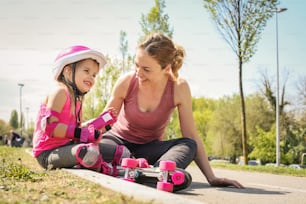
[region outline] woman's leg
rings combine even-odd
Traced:
[[[185,169],[193,160],[195,156],[197,150],[197,146],[195,141],[191,139],[187,138],[178,138],[180,139],[175,139],[167,141],[155,141],[145,144],[125,144],[130,150],[133,156],[137,158],[143,158],[147,159],[149,163],[155,165],[153,166],[158,166],[160,161],[166,160],[175,161],[178,168]]]
[[[109,148],[107,156],[106,153],[104,158],[107,162],[111,162],[114,165],[120,165],[121,163],[122,158],[127,158],[131,157],[131,154],[129,150],[124,144],[123,140],[122,140],[118,137],[110,132],[108,132],[104,134],[99,144],[101,147],[101,145],[107,147],[112,147],[112,149],[110,149]],[[110,151],[113,154],[109,154]],[[105,149],[107,148],[102,148]]]
[[[100,142],[100,143],[104,144],[119,145],[124,145],[124,140],[123,140],[111,132],[107,132],[105,133],[104,133],[102,138]]]

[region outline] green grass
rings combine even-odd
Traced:
[[[306,169],[295,169],[287,167],[283,167],[265,166],[257,166],[241,165],[237,165],[228,163],[224,163],[212,162],[211,165],[212,167],[217,168],[221,168],[233,170],[250,171],[265,173],[268,173],[282,175],[296,176],[301,177],[306,177]]]
[[[3,146],[0,146],[0,204],[11,203],[59,203],[94,203],[117,204],[134,203],[138,204],[143,203],[132,198],[110,190],[92,182],[82,179],[63,170],[55,170],[47,171],[40,167],[35,159],[30,154],[26,153],[25,148],[15,148]]]

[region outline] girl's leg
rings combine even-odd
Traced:
[[[146,158],[149,162],[149,163],[155,165],[153,166],[158,166],[160,161],[166,160],[175,161],[178,168],[185,169],[193,160],[195,156],[197,150],[197,146],[195,141],[191,139],[187,138],[181,138],[167,141],[154,141],[150,143],[140,145],[138,144],[125,144],[136,158]]]
[[[51,150],[42,152],[37,158],[37,160],[42,167],[46,169],[66,168],[70,168],[78,164],[77,160],[76,159],[76,152],[80,144],[71,144],[69,145],[64,146]]]
[[[41,153],[37,158],[37,160],[42,167],[46,169],[67,168],[71,168],[79,164],[81,159],[82,160],[86,153],[87,154],[92,158],[96,158],[101,157],[102,160],[108,163],[113,161],[114,157],[118,156],[118,154],[121,153],[119,156],[127,157],[126,155],[130,156],[129,151],[125,151],[125,149],[118,149],[117,145],[107,144],[100,144],[94,148],[92,148],[96,145],[84,144],[78,143],[80,144],[71,144]],[[81,155],[77,155],[78,152]],[[93,162],[95,161],[90,161]]]

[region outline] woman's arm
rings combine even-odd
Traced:
[[[211,167],[201,139],[197,132],[193,116],[192,109],[192,98],[189,86],[186,81],[182,79],[178,79],[175,88],[175,104],[177,105],[178,109],[180,124],[182,134],[184,137],[188,137],[194,140],[197,144],[197,152],[194,160],[208,181],[212,186],[234,186],[238,188],[244,188],[239,182],[232,180],[223,178],[219,178],[215,176]]]
[[[127,93],[128,89],[133,73],[131,73],[126,75],[125,75],[117,80],[112,91],[111,96],[104,109],[104,111],[109,110],[107,109],[112,108],[117,111],[118,115],[120,111],[124,100]]]

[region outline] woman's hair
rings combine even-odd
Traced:
[[[159,63],[163,70],[167,65],[171,64],[172,72],[175,78],[179,77],[178,76],[178,71],[181,67],[183,63],[183,60],[185,56],[185,53],[184,48],[172,42],[172,40],[164,35],[159,33],[155,33],[148,36],[144,41],[139,44],[138,48],[140,48],[144,50],[145,51]]]

